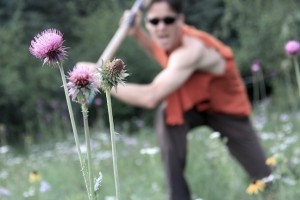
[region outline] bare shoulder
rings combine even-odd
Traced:
[[[170,56],[170,61],[175,61],[183,67],[194,68],[194,70],[196,70],[196,66],[200,59],[201,59],[202,51],[203,53],[205,47],[204,46],[202,42],[197,39],[193,37],[188,36],[184,36],[182,39],[182,43],[180,47],[173,51]]]
[[[194,37],[190,36],[184,36],[182,40],[182,44],[180,48],[176,49],[177,50],[172,53],[172,57],[184,66],[190,68],[195,71],[203,71],[215,74],[222,74],[225,70],[225,62],[221,55],[214,48],[210,48],[206,47],[202,41]],[[180,62],[178,61],[180,58]]]
[[[181,53],[198,54],[205,49],[205,47],[203,43],[198,39],[194,37],[188,36],[183,36],[182,41],[182,45],[174,52]]]

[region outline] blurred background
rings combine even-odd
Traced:
[[[49,0],[45,1],[35,0],[0,0],[0,123],[9,141],[13,143],[22,140],[27,135],[31,135],[37,140],[41,132],[49,127],[69,124],[64,95],[60,86],[62,85],[58,70],[44,66],[29,53],[28,49],[32,38],[38,33],[48,28],[56,28],[64,32],[65,46],[69,47],[68,59],[64,64],[66,71],[70,70],[77,61],[96,61],[117,29],[120,18],[124,10],[130,8],[133,3],[133,0],[112,0],[108,1],[90,0]],[[291,0],[267,0],[242,1],[236,0],[186,0],[184,8],[187,23],[211,33],[233,48],[239,67],[249,91],[249,96],[253,101],[251,70],[251,66],[255,60],[259,60],[264,73],[267,95],[274,95],[275,91],[280,89],[274,79],[279,80],[282,73],[282,65],[287,65],[286,56],[283,50],[284,44],[287,40],[299,38],[300,24],[299,1]],[[151,81],[153,76],[160,70],[159,66],[146,55],[132,39],[128,37],[115,56],[123,59],[127,65],[130,76],[127,81],[144,83]],[[153,112],[125,105],[118,101],[113,101],[113,107],[114,116],[118,126],[132,134],[142,124],[151,126]],[[105,99],[100,94],[91,106],[90,111],[90,118],[91,126],[101,116],[106,116]],[[106,117],[102,117],[103,125],[107,124]]]
[[[125,9],[130,9],[134,0],[0,0],[0,199],[7,200],[37,199],[46,200],[60,199],[69,200],[82,200],[87,198],[78,160],[60,75],[57,68],[45,66],[29,53],[30,42],[37,33],[49,28],[55,28],[64,33],[65,44],[68,48],[68,57],[64,64],[65,72],[70,71],[78,60],[96,62],[118,27],[119,21]],[[270,164],[274,170],[272,175],[275,181],[273,187],[266,193],[248,196],[245,191],[251,182],[239,166],[233,161],[218,134],[204,127],[193,131],[188,135],[189,151],[186,174],[191,187],[193,200],[211,199],[216,200],[227,200],[282,199],[291,200],[300,199],[300,145],[299,141],[300,129],[299,119],[300,97],[295,74],[294,62],[284,51],[286,41],[300,39],[300,0],[254,0],[250,1],[230,0],[184,0],[184,11],[187,23],[212,34],[232,47],[254,109],[251,118],[265,149]],[[154,111],[145,110],[127,105],[113,99],[113,112],[115,124],[122,200],[166,200],[166,191],[159,152],[152,127]],[[91,144],[93,152],[93,165],[96,178],[100,171],[103,175],[103,182],[98,194],[101,200],[114,200],[114,185],[111,156],[111,149],[105,96],[99,93],[89,107],[89,120],[91,131]],[[144,53],[132,38],[126,38],[115,56],[125,61],[129,73],[128,82],[148,83],[160,71],[160,67]],[[82,120],[80,106],[74,103],[73,107],[78,127],[82,153],[87,153],[83,140]],[[300,57],[294,57],[296,62]]]

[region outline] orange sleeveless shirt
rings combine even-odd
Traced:
[[[247,116],[251,113],[251,108],[245,88],[244,84],[237,68],[231,48],[230,48],[209,34],[186,25],[183,25],[183,35],[187,35],[195,37],[202,41],[205,46],[209,48],[215,48],[226,61],[226,69],[224,74],[220,75],[216,75],[204,72],[194,72],[192,75],[183,85],[166,98],[166,121],[168,125],[178,125],[183,124],[184,120],[183,113],[193,108],[199,111],[205,111],[211,113],[230,114],[234,115]],[[152,51],[155,58],[163,68],[166,68],[168,63],[168,56],[165,51],[153,43],[152,46]]]

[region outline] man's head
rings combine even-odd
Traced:
[[[175,48],[180,44],[181,28],[184,20],[182,12],[182,0],[151,0],[146,8],[146,12],[145,21],[146,27],[152,39],[162,48],[167,51],[171,51]]]

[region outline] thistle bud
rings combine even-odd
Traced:
[[[111,90],[112,87],[116,87],[119,83],[124,84],[124,80],[128,75],[128,73],[126,73],[125,66],[126,66],[124,62],[120,59],[115,59],[112,61],[106,61],[103,65],[99,70],[101,75],[101,79],[102,83],[101,83],[104,90]]]

